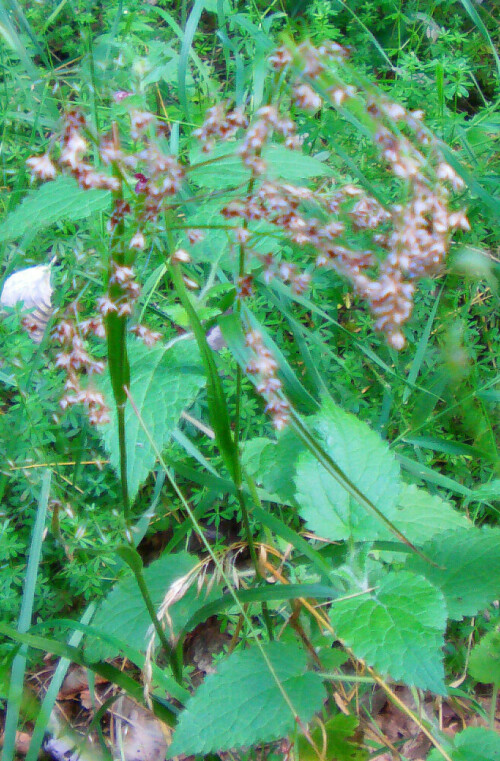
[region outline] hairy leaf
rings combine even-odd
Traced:
[[[361,747],[353,736],[359,724],[358,719],[354,716],[348,716],[339,713],[326,722],[324,726],[324,734],[322,727],[317,727],[311,732],[311,736],[317,748],[322,749],[326,742],[325,758],[337,761],[365,761],[369,755],[367,751]],[[298,739],[299,757],[300,761],[318,761],[318,756],[314,749],[302,734]]]
[[[459,620],[464,616],[471,616],[500,595],[500,529],[487,527],[481,528],[470,527],[457,529],[443,533],[423,545],[423,553],[438,565],[434,566],[415,556],[409,557],[405,565],[408,569],[425,576],[432,584],[443,592],[447,605],[449,618]]]
[[[216,189],[231,186],[235,187],[250,180],[251,172],[243,163],[237,152],[240,142],[234,142],[218,146],[208,155],[198,152],[191,155],[192,164],[199,162],[200,166],[194,166],[189,175],[198,186]],[[319,160],[296,151],[290,150],[280,145],[272,145],[264,148],[262,154],[264,159],[268,164],[268,171],[267,176],[286,178],[288,182],[298,182],[302,183],[309,178],[332,175],[332,171],[328,166]],[[203,163],[215,158],[221,158],[216,163]]]
[[[450,504],[446,502],[436,495],[432,495],[417,486],[403,484],[396,509],[392,517],[393,522],[402,533],[414,544],[419,546],[441,533],[456,528],[466,528],[471,525],[465,515],[452,508]],[[392,535],[388,530],[384,529],[385,538],[392,539]]]
[[[104,634],[109,634],[143,652],[147,645],[146,633],[152,624],[134,575],[128,574],[119,581],[101,604],[92,624]],[[153,562],[144,570],[144,576],[154,607],[158,608],[172,583],[186,574],[196,565],[197,558],[183,552],[164,556]],[[196,609],[207,601],[204,595],[197,597],[196,585],[187,591],[186,595],[173,605],[170,611],[175,632],[179,631]],[[117,656],[115,648],[106,642],[92,638],[86,643],[86,655],[91,661]]]
[[[159,450],[163,449],[176,426],[183,410],[193,402],[205,381],[196,344],[193,340],[184,340],[167,349],[163,346],[147,347],[138,341],[132,341],[129,346],[129,355],[131,378],[131,396],[149,433]],[[125,416],[127,447],[128,483],[131,500],[135,496],[139,487],[154,466],[156,455],[132,406],[127,404]],[[118,474],[120,466],[118,431],[116,412],[113,408],[111,416],[111,423],[101,427],[100,431],[112,465]],[[104,390],[111,406],[111,382],[107,377],[103,382]]]
[[[400,489],[399,467],[392,453],[380,437],[363,422],[332,404],[324,406],[321,414],[312,418],[314,429],[324,448],[355,486],[389,519],[393,522]],[[295,481],[297,500],[300,506],[300,513],[310,529],[322,536],[332,540],[345,540],[351,536],[355,539],[367,541],[387,536],[387,532],[382,522],[358,504],[340,484],[325,469],[310,452],[304,452],[299,458]]]
[[[470,656],[469,665],[469,671],[471,675],[475,680],[486,684],[493,683],[500,685],[500,631],[493,630],[487,633],[473,649]]]
[[[304,446],[291,429],[286,429],[279,437],[276,443],[270,442],[263,450],[261,454],[261,464],[260,475],[264,487],[269,493],[278,495],[283,500],[289,500],[294,496],[295,488],[291,476],[296,462],[300,453],[304,451]]]
[[[337,635],[354,651],[355,655],[379,671],[405,683],[442,694],[445,690],[441,649],[446,622],[446,608],[442,594],[423,577],[404,572],[388,573],[380,582],[376,589],[365,596],[337,602],[332,605],[330,617]]]
[[[61,220],[76,221],[108,208],[111,203],[111,192],[98,189],[86,190],[81,189],[73,178],[61,176],[55,180],[42,185],[38,188],[29,192],[20,205],[15,208],[7,217],[0,226],[0,243],[19,238],[26,232],[47,227]]]
[[[279,681],[294,709],[303,722],[308,722],[321,706],[325,693],[319,677],[307,671],[305,654],[297,645],[272,642],[264,645],[265,652],[272,666],[275,676],[271,672],[259,649],[255,647],[231,655],[218,666],[217,673],[208,675],[205,681],[186,705],[186,709],[181,715],[173,740],[168,752],[168,759],[180,754],[205,754],[277,739],[287,734],[295,725],[295,717],[276,683],[275,675]]]
[[[453,742],[454,747],[451,751],[447,749],[451,757],[452,761],[500,761],[500,738],[497,733],[484,728],[469,727],[462,732],[456,735]],[[428,757],[428,761],[442,761],[442,755],[438,750],[433,749]]]

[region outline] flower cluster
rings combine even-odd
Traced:
[[[240,128],[245,129],[248,125],[248,121],[245,115],[242,107],[238,107],[231,111],[227,111],[228,105],[228,101],[224,101],[215,105],[208,110],[206,114],[205,119],[201,127],[194,130],[193,136],[199,140],[202,146],[203,152],[208,153],[212,151],[215,146],[217,140],[228,140],[236,135],[237,132]]]
[[[300,147],[301,141],[296,134],[296,126],[292,118],[281,116],[275,106],[269,105],[259,109],[256,114],[257,119],[249,126],[238,152],[245,166],[256,176],[264,174],[268,167],[261,154],[265,144],[274,133],[283,137],[286,147],[293,149]]]
[[[266,401],[265,411],[270,415],[274,426],[279,432],[288,424],[290,413],[289,403],[278,394],[282,389],[282,382],[277,376],[278,365],[271,352],[265,347],[261,334],[255,330],[246,333],[246,345],[251,348],[253,356],[248,363],[246,370],[249,374],[257,376],[257,383],[256,388],[258,392]]]
[[[111,274],[109,280],[109,289],[108,294],[98,300],[98,309],[103,317],[113,312],[122,317],[131,315],[134,303],[140,294],[140,288],[135,279],[135,274],[133,268],[128,266],[118,265],[113,261],[111,264]],[[113,294],[114,298],[110,295]]]
[[[450,166],[443,162],[430,134],[422,127],[422,112],[408,112],[401,106],[381,98],[377,102],[372,95],[366,103],[366,112],[373,121],[374,139],[382,158],[395,178],[405,183],[406,202],[385,206],[359,188],[348,183],[327,194],[287,183],[267,182],[255,186],[246,197],[230,201],[221,212],[226,219],[241,219],[245,223],[236,232],[236,241],[243,246],[251,239],[251,222],[264,221],[276,227],[295,245],[314,253],[315,267],[331,267],[350,281],[356,293],[367,301],[376,319],[375,328],[386,335],[388,343],[397,349],[403,348],[405,341],[401,327],[411,316],[416,279],[437,274],[444,260],[453,230],[470,228],[464,211],[452,211],[449,206],[450,188],[455,191],[463,189],[463,182]],[[278,70],[294,65],[300,71],[293,90],[296,106],[313,113],[323,105],[311,83],[317,80],[336,108],[350,98],[361,97],[355,87],[342,83],[335,74],[329,79],[329,65],[345,61],[347,51],[335,43],[315,48],[304,42],[294,55],[284,47],[271,56],[271,64]],[[257,113],[257,119],[249,128],[240,151],[244,163],[257,175],[266,169],[260,153],[272,130],[295,137],[295,125],[288,117],[286,129],[282,128],[283,121],[275,107],[266,107]],[[276,262],[273,253],[261,255],[264,282],[278,276],[297,293],[302,293],[311,277],[287,261]],[[353,241],[361,231],[363,245],[357,249]],[[413,135],[412,140],[404,136],[405,131]],[[252,292],[248,287],[239,295]]]
[[[78,110],[68,112],[65,121],[65,128],[61,140],[61,151],[57,163],[60,169],[74,176],[82,189],[98,188],[116,191],[119,187],[119,180],[115,177],[96,170],[92,165],[85,162],[85,156],[88,151],[88,144],[82,133],[86,127],[85,119]],[[42,180],[53,180],[57,174],[56,166],[48,154],[37,157],[33,157],[27,160],[27,164],[34,176]]]
[[[88,383],[84,388],[81,383],[82,376],[102,373],[104,369],[104,363],[93,359],[86,350],[84,338],[92,334],[98,337],[104,337],[104,327],[101,319],[93,318],[80,323],[77,330],[74,322],[66,319],[59,322],[55,327],[52,334],[53,338],[61,345],[63,350],[57,355],[56,366],[65,370],[67,377],[65,384],[65,393],[60,403],[63,410],[76,404],[83,404],[88,414],[91,424],[101,424],[109,422],[109,411],[105,403],[103,394]]]

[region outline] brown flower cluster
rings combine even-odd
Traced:
[[[54,162],[47,153],[41,156],[28,159],[27,164],[34,176],[42,180],[53,180],[57,174],[56,162],[60,169],[75,177],[80,187],[84,189],[98,188],[116,191],[119,187],[119,180],[115,177],[96,170],[92,165],[85,162],[85,157],[88,151],[88,143],[82,133],[86,127],[85,119],[79,111],[73,110],[68,113],[65,118],[65,128],[61,140],[61,149],[59,158]]]
[[[306,42],[295,48],[281,47],[270,56],[270,63],[280,80],[289,74],[289,93],[277,103],[259,107],[250,123],[242,107],[231,108],[227,100],[210,107],[202,125],[192,133],[206,154],[220,141],[235,140],[234,148],[251,175],[246,195],[231,198],[221,213],[226,219],[238,220],[234,241],[251,252],[257,224],[261,235],[268,227],[304,253],[305,265],[290,262],[272,252],[253,254],[261,260],[261,277],[266,284],[277,277],[299,295],[307,289],[314,268],[331,268],[348,280],[356,293],[367,302],[375,319],[375,328],[384,333],[390,346],[401,350],[405,342],[402,327],[411,316],[416,280],[440,272],[454,230],[470,229],[464,212],[451,209],[450,194],[463,189],[463,181],[441,157],[437,144],[422,123],[422,112],[408,112],[401,106],[344,81],[350,77],[346,61],[349,52],[335,42],[315,47]],[[154,227],[163,208],[176,208],[176,198],[186,178],[186,167],[161,147],[164,127],[151,112],[130,110],[130,148],[123,147],[116,127],[99,141],[76,109],[67,115],[58,148],[27,161],[33,175],[42,180],[53,180],[59,170],[74,176],[82,188],[101,188],[113,191],[113,212],[108,224],[114,253],[106,295],[98,300],[99,320],[113,314],[124,319],[131,315],[139,292],[133,265],[138,251],[145,250],[148,227]],[[364,107],[366,121],[391,183],[403,188],[402,201],[383,203],[351,183],[313,188],[263,178],[267,170],[265,146],[274,138],[290,149],[299,149],[302,139],[290,114],[290,105],[313,114],[328,106],[339,110]],[[100,363],[94,363],[84,348],[85,330],[63,320],[55,331],[65,350],[58,356],[58,365],[68,371],[66,406],[81,401],[88,407],[92,419],[102,421],[106,414],[103,402],[79,386],[76,374],[99,372]],[[277,429],[285,426],[289,408],[281,396],[276,363],[257,332],[251,330],[246,340],[254,354],[247,371],[258,376],[258,388]],[[101,164],[112,169],[109,175],[86,162],[91,139],[98,148]],[[253,275],[242,272],[238,281],[239,298],[251,297]],[[140,324],[130,330],[150,346],[161,336]],[[171,259],[183,265],[190,263],[190,254],[179,248]],[[195,229],[187,231],[191,245],[205,234]],[[198,282],[184,274],[186,286],[198,289]]]
[[[103,317],[113,312],[122,317],[132,315],[133,306],[140,293],[140,287],[135,278],[134,268],[127,266],[119,265],[112,261],[111,266],[111,274],[109,280],[109,285],[108,294],[98,299],[98,309]],[[113,292],[114,298],[110,297]]]
[[[293,243],[313,254],[315,267],[332,267],[352,283],[355,292],[367,301],[376,319],[375,327],[386,335],[389,344],[397,349],[403,348],[405,341],[401,327],[411,316],[416,279],[437,274],[443,263],[454,229],[469,230],[469,224],[464,211],[452,211],[449,206],[450,189],[459,192],[463,187],[462,179],[441,158],[432,138],[422,125],[420,112],[408,112],[401,106],[381,98],[377,103],[372,97],[364,105],[373,122],[374,140],[387,167],[398,181],[404,181],[406,202],[385,206],[359,188],[348,183],[327,194],[287,183],[263,182],[245,197],[230,201],[221,212],[226,219],[244,219],[244,225],[236,231],[236,242],[245,246],[251,238],[251,222],[264,221],[276,227]],[[293,92],[296,106],[313,113],[323,105],[312,85],[317,80],[329,97],[331,105],[338,108],[349,99],[363,96],[354,86],[341,83],[336,75],[329,78],[330,64],[343,64],[348,52],[336,44],[315,48],[304,42],[294,55],[284,47],[271,56],[272,66],[278,70],[295,64],[299,71]],[[280,124],[280,117],[275,107],[258,112],[256,122],[250,126],[243,144],[248,147],[242,155],[245,164],[258,174],[265,169],[259,155],[270,134],[267,125]],[[275,255],[261,255],[264,282],[278,276],[299,294],[307,287],[310,277],[288,262],[277,262]],[[286,134],[296,136],[296,127],[287,116]],[[352,238],[363,232],[363,246],[356,249]],[[367,232],[371,235],[372,244],[367,246]],[[406,130],[413,139],[404,136]]]
[[[53,339],[62,345],[62,351],[57,355],[56,366],[65,370],[67,377],[65,384],[65,393],[60,403],[63,410],[76,404],[83,404],[88,414],[91,424],[101,424],[109,422],[109,412],[102,393],[96,389],[89,383],[83,388],[81,381],[82,377],[94,374],[101,374],[104,370],[104,363],[93,359],[86,349],[84,339],[91,334],[103,339],[105,332],[101,318],[93,318],[80,323],[77,328],[74,322],[66,319],[59,322],[52,332]]]
[[[193,130],[193,136],[199,140],[202,146],[203,152],[208,153],[214,149],[217,140],[225,141],[235,136],[238,130],[248,127],[248,121],[245,115],[242,107],[238,107],[233,110],[228,111],[228,101],[222,101],[209,109],[206,114],[205,119],[201,127]]]
[[[278,365],[271,352],[265,347],[261,334],[255,330],[246,333],[246,345],[251,348],[253,356],[249,362],[246,369],[249,374],[257,376],[257,383],[256,388],[258,392],[266,401],[265,411],[270,415],[274,426],[279,432],[288,424],[290,413],[290,407],[286,399],[282,398],[279,393],[282,389],[282,382],[277,376]]]

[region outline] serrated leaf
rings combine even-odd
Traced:
[[[167,349],[163,346],[147,347],[138,341],[131,341],[129,347],[131,382],[130,392],[149,434],[160,451],[164,448],[179,420],[182,411],[194,401],[205,380],[196,343],[192,340],[183,340]],[[135,497],[139,487],[154,466],[156,455],[132,406],[127,404],[125,416],[127,451],[128,483],[131,500]],[[116,411],[113,407],[110,423],[99,428],[106,449],[109,453],[111,464],[119,475],[120,461]],[[102,387],[111,406],[112,395],[110,379],[103,378]]]
[[[420,546],[440,533],[457,528],[466,528],[472,525],[463,513],[458,512],[449,504],[436,495],[432,495],[428,492],[414,485],[403,484],[396,509],[392,517],[393,522],[409,541],[416,545]],[[386,529],[384,529],[385,538],[392,539],[392,534]]]
[[[262,451],[260,475],[264,487],[269,493],[278,495],[284,501],[290,500],[295,492],[294,482],[291,476],[300,453],[304,452],[304,446],[291,429],[286,429],[279,437],[276,443],[270,442],[266,448]]]
[[[245,651],[234,653],[219,664],[217,672],[209,675],[186,705],[185,711],[181,714],[167,758],[172,758],[177,755],[205,754],[270,741],[285,736],[296,726],[295,718],[283,697],[259,649],[254,647]],[[277,677],[302,722],[308,722],[320,707],[325,695],[324,687],[316,674],[306,671],[306,658],[303,650],[294,644],[272,642],[263,646]]]
[[[92,623],[101,633],[111,635],[144,653],[147,644],[146,634],[152,623],[135,578],[132,574],[128,574],[119,581],[101,604]],[[197,558],[183,552],[164,556],[153,562],[144,571],[144,578],[155,609],[158,608],[171,584],[192,570],[197,562]],[[175,632],[179,631],[195,611],[208,601],[204,595],[197,597],[196,585],[187,591],[186,595],[173,605],[170,611]],[[92,660],[100,660],[118,655],[114,647],[103,641],[91,638],[86,642],[86,656]]]
[[[473,649],[470,656],[469,665],[469,672],[475,680],[486,684],[493,683],[500,685],[500,631],[492,631],[487,633]]]
[[[242,143],[238,141],[217,146],[208,156],[198,151],[192,153],[190,159],[192,164],[201,163],[189,172],[189,176],[198,186],[215,189],[228,186],[235,187],[249,181],[251,177],[251,172],[243,163],[237,152]],[[263,149],[262,156],[268,167],[265,177],[274,178],[285,178],[290,182],[303,182],[309,178],[332,175],[332,169],[319,160],[296,151],[290,150],[281,145],[270,145]],[[220,157],[220,161],[203,165],[203,162]]]
[[[406,568],[425,577],[444,594],[450,619],[460,620],[464,616],[473,616],[483,607],[500,595],[500,529],[487,527],[481,529],[470,526],[470,528],[459,528],[439,535],[429,542],[423,545],[422,552],[438,565],[434,566],[416,556],[408,557],[406,564]]]
[[[75,221],[89,216],[99,211],[109,208],[111,203],[111,192],[98,189],[85,190],[81,189],[73,178],[62,176],[53,181],[43,184],[38,188],[29,192],[22,202],[7,217],[0,226],[0,243],[19,238],[28,230],[32,232],[49,226],[62,220]]]
[[[363,422],[332,404],[324,405],[321,414],[312,418],[314,429],[325,450],[349,479],[389,520],[393,521],[400,489],[399,468],[394,456],[382,439]],[[297,500],[300,506],[300,514],[313,532],[332,540],[344,540],[350,537],[364,541],[371,541],[387,535],[384,524],[374,515],[358,504],[333,476],[328,473],[311,452],[305,452],[299,457],[295,479]]]
[[[370,755],[366,752],[353,737],[359,724],[357,717],[338,714],[324,724],[324,727],[317,727],[310,733],[317,748],[324,749],[324,758],[339,761],[365,761]],[[318,755],[304,736],[300,735],[298,741],[298,761],[318,761]]]
[[[455,736],[453,749],[446,748],[453,761],[500,761],[500,737],[496,732],[483,728],[470,727]],[[442,755],[438,750],[433,749],[428,757],[427,761],[442,761]]]
[[[330,613],[331,621],[339,638],[370,666],[396,680],[441,694],[445,694],[444,675],[441,650],[446,623],[446,610],[443,595],[423,577],[403,571],[388,574],[381,580],[376,589],[366,595],[333,603]]]

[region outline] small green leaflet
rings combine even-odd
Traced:
[[[219,664],[216,673],[208,675],[189,701],[180,717],[167,758],[172,758],[181,754],[188,755],[203,754],[266,742],[286,736],[296,725],[294,715],[287,704],[260,650],[254,646],[246,650],[234,653]],[[320,708],[325,696],[325,691],[320,679],[316,674],[306,671],[306,657],[299,645],[271,642],[263,645],[264,650],[281,685],[298,716],[306,724]]]
[[[30,191],[20,204],[14,209],[0,225],[0,242],[4,242],[17,239],[29,230],[30,232],[47,227],[62,220],[71,221],[76,221],[109,208],[111,204],[111,192],[97,189],[84,190],[79,187],[74,178],[62,176],[53,181],[48,182],[35,189]]]
[[[351,647],[356,656],[383,674],[389,674],[393,679],[440,694],[445,694],[444,673],[441,651],[446,623],[446,609],[442,593],[422,577],[404,571],[389,573],[381,579],[376,589],[367,595],[333,603],[330,613],[330,619],[337,635],[347,646]]]
[[[323,727],[316,726],[311,732],[311,736],[317,748],[323,748],[326,740],[326,748],[325,759],[337,761],[367,761],[369,753],[360,746],[354,735],[359,724],[358,719],[354,716],[349,716],[339,713],[327,721]],[[318,755],[304,735],[300,735],[298,739],[299,757],[300,761],[318,761]]]
[[[191,405],[205,381],[197,346],[195,340],[181,340],[168,349],[163,346],[147,347],[137,340],[129,343],[129,354],[131,377],[131,396],[151,437],[160,451],[164,448],[177,424],[184,409]],[[127,443],[128,486],[131,499],[135,497],[140,486],[154,466],[156,459],[155,452],[132,406],[127,404],[125,416]],[[105,447],[109,454],[111,464],[119,475],[120,464],[116,411],[113,406],[110,380],[107,376],[101,383],[111,409],[111,422],[98,428]]]

